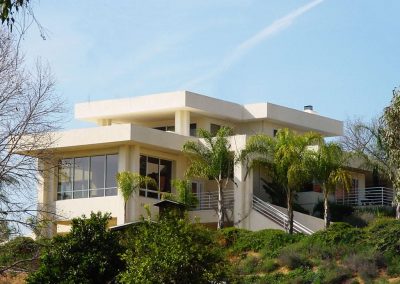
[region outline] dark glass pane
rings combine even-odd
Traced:
[[[117,188],[115,187],[113,188],[109,188],[105,189],[105,196],[116,196],[117,194]]]
[[[68,191],[70,192],[61,192],[63,193],[59,192],[57,194],[57,200],[73,199],[72,198],[72,191]]]
[[[84,189],[88,189],[89,185],[89,157],[83,157],[81,158],[75,158],[74,173],[74,191],[79,191]],[[75,199],[75,194],[74,197]]]
[[[107,155],[106,158],[106,183],[105,187],[108,188],[112,187],[116,187],[116,176],[118,172],[118,155],[116,154],[112,154],[114,155]]]
[[[156,184],[159,184],[159,159],[150,157],[148,157],[147,168],[147,176],[150,177],[156,181]],[[148,184],[147,187],[148,189],[157,191],[158,189],[152,185]]]
[[[169,192],[171,192],[171,184],[172,166],[172,162],[170,161],[164,160],[160,160],[160,180],[159,185],[160,191]]]
[[[164,126],[160,127],[154,127],[153,129],[164,131],[166,130],[166,127]]]
[[[147,163],[147,157],[141,155],[140,158],[140,175],[145,176],[146,176],[147,172],[146,173]]]
[[[147,197],[149,198],[153,198],[158,199],[158,192],[152,192],[148,191],[147,193]]]
[[[90,189],[89,193],[89,197],[100,197],[104,196],[104,188],[100,188],[102,189]]]
[[[61,197],[63,197],[63,193],[65,192],[72,191],[73,171],[73,159],[63,159],[65,160],[61,160],[59,165],[58,172],[58,186],[57,193],[58,191],[57,199],[65,199]]]
[[[174,132],[175,130],[175,126],[167,126],[166,130],[167,128],[167,131],[171,131]]]
[[[216,136],[217,133],[221,127],[220,125],[215,124],[211,124],[210,127],[210,131],[212,135],[212,136]]]
[[[146,196],[146,190],[140,190],[139,193],[140,196]]]
[[[197,135],[197,125],[196,123],[192,123],[191,125],[190,123],[190,136],[194,136],[195,138]]]
[[[83,198],[87,198],[88,196],[88,191],[86,188],[85,190],[81,190],[77,191],[74,190],[73,194],[73,198],[76,199]]]
[[[95,189],[104,188],[105,168],[105,156],[95,156],[90,158],[90,189]]]

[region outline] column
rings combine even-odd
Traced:
[[[175,112],[175,132],[182,135],[189,136],[190,136],[190,112],[186,110],[179,110]]]
[[[139,219],[140,217],[140,209],[139,192],[135,192],[137,193],[133,193],[129,201],[128,206],[128,222],[131,222]],[[130,167],[131,171],[135,173],[140,174],[140,145],[135,145],[130,147]]]
[[[119,147],[118,160],[118,172],[129,171],[130,171],[130,148],[128,145],[124,145]],[[112,214],[116,216],[112,216],[117,218],[117,225],[121,225],[129,221],[125,219],[124,200],[120,191],[119,189],[118,191],[119,200],[120,204],[119,209],[117,212],[112,212],[114,213]],[[128,215],[129,209],[129,204],[128,202],[127,209],[127,216],[130,216]]]

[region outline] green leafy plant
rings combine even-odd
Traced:
[[[221,249],[216,243],[214,233],[197,224],[191,224],[187,218],[161,218],[157,223],[153,222],[145,221],[130,229],[126,236],[127,251],[121,256],[126,263],[126,270],[119,275],[119,281],[122,283],[208,283],[212,282],[216,283],[226,279],[229,267]]]
[[[122,172],[118,172],[116,177],[117,181],[118,187],[121,191],[124,202],[124,213],[125,223],[127,220],[127,204],[129,200],[133,193],[137,192],[141,187],[147,187],[147,185],[151,185],[155,187],[159,187],[158,186],[155,180],[151,178],[146,176],[142,176],[136,173],[126,171]]]
[[[176,188],[177,193],[176,194],[168,193],[163,195],[163,198],[166,199],[176,201],[181,203],[185,205],[187,210],[188,209],[189,209],[197,206],[198,202],[198,200],[194,194],[192,192],[190,186],[191,184],[189,180],[185,180],[175,179],[176,180],[172,180],[172,186]]]
[[[123,264],[119,257],[122,249],[119,243],[117,234],[108,230],[107,225],[110,218],[109,214],[101,214],[100,212],[96,214],[92,212],[89,219],[84,216],[72,219],[72,227],[70,233],[64,236],[56,236],[46,247],[40,259],[40,264],[39,269],[28,277],[27,282],[31,284],[36,283],[44,284],[59,283],[108,283],[113,280],[119,272],[123,268]]]

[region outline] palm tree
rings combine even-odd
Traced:
[[[224,224],[223,192],[232,176],[234,163],[234,155],[230,150],[230,145],[228,138],[232,131],[231,128],[225,127],[221,127],[217,132],[215,137],[213,137],[212,133],[203,129],[199,129],[199,137],[203,138],[197,142],[190,141],[184,144],[183,151],[189,158],[191,162],[186,172],[186,176],[210,179],[214,180],[218,189],[218,206],[217,210],[218,220],[218,229],[223,228]]]
[[[288,232],[293,234],[293,207],[294,193],[310,178],[310,172],[306,165],[305,154],[309,146],[317,140],[319,136],[313,133],[309,133],[302,135],[298,135],[288,129],[280,129],[275,138],[270,137],[263,134],[254,135],[247,141],[245,149],[241,152],[240,159],[247,163],[247,167],[250,168],[258,164],[264,166],[272,176],[273,181],[280,185],[286,194],[287,206],[287,212],[289,224]]]
[[[334,193],[338,184],[342,184],[345,190],[349,190],[351,183],[351,176],[349,172],[344,169],[346,161],[345,157],[345,153],[342,149],[339,144],[333,142],[325,143],[323,139],[321,139],[317,149],[308,150],[307,157],[308,155],[307,162],[308,166],[311,170],[315,182],[317,182],[322,188],[324,200],[324,218],[325,228],[328,228],[330,224],[330,216],[328,199],[329,193]]]
[[[127,217],[127,204],[132,194],[143,186],[151,185],[155,187],[159,187],[158,186],[155,180],[147,176],[141,176],[140,174],[127,171],[122,172],[118,172],[116,177],[117,183],[121,191],[124,202],[124,217],[126,223]]]

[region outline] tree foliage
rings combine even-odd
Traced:
[[[39,283],[43,284],[48,283],[108,283],[113,280],[118,273],[122,268],[122,262],[118,256],[122,251],[116,233],[112,232],[107,229],[107,225],[110,218],[109,214],[104,214],[98,213],[91,213],[90,218],[82,217],[73,219],[71,231],[67,235],[54,237],[40,258],[40,265],[39,269],[28,277],[27,283]]]
[[[240,159],[246,163],[248,168],[252,168],[256,165],[262,165],[271,175],[274,181],[279,184],[286,194],[287,198],[287,202],[289,225],[288,231],[293,234],[293,206],[294,192],[300,188],[310,177],[310,172],[306,162],[306,152],[308,147],[319,139],[318,135],[312,133],[308,133],[303,135],[299,135],[288,129],[280,129],[275,138],[270,137],[263,134],[254,135],[247,141],[245,149],[241,152]]]
[[[190,141],[184,144],[183,148],[183,152],[189,157],[190,163],[185,176],[210,179],[214,180],[218,189],[218,207],[217,211],[218,217],[218,228],[220,229],[224,226],[225,216],[223,204],[224,196],[223,198],[224,191],[229,181],[232,180],[235,156],[231,150],[231,146],[227,137],[232,134],[232,129],[228,127],[221,127],[214,137],[212,133],[203,129],[199,129],[199,137],[201,138],[199,142]]]
[[[382,141],[388,155],[388,159],[389,165],[391,169],[391,173],[390,178],[393,184],[394,189],[396,193],[395,202],[397,203],[396,218],[400,220],[400,89],[393,89],[393,96],[390,105],[384,109],[384,112],[381,118],[382,127],[380,132]]]
[[[176,190],[176,194],[168,193],[164,194],[163,197],[165,199],[171,200],[182,203],[186,206],[186,210],[194,207],[198,205],[198,200],[194,194],[193,194],[190,186],[191,184],[189,180],[174,179],[173,181],[172,179],[172,185]]]
[[[141,187],[146,188],[147,185],[151,185],[155,187],[159,187],[158,186],[154,179],[146,176],[141,176],[140,174],[126,171],[124,172],[119,172],[116,177],[117,181],[118,187],[121,191],[124,202],[124,209],[125,223],[127,220],[127,204],[132,194],[137,192]]]
[[[28,72],[24,65],[23,59],[17,49],[16,42],[10,34],[0,30],[0,221],[8,223],[14,233],[19,225],[32,225],[25,220],[30,217],[37,220],[37,202],[31,204],[21,200],[36,199],[35,191],[36,187],[35,183],[39,176],[47,175],[53,164],[54,156],[50,148],[56,139],[50,132],[58,130],[62,121],[63,107],[63,102],[55,91],[55,84],[49,68],[38,62],[34,72]],[[48,213],[49,209],[39,205],[40,212]],[[39,219],[48,219],[49,215],[39,215]],[[37,159],[41,160],[38,167]]]
[[[320,137],[317,149],[310,149],[307,153],[306,165],[310,170],[313,178],[319,185],[320,183],[323,192],[324,200],[324,212],[325,228],[328,228],[330,224],[330,215],[329,210],[328,195],[335,192],[337,186],[342,185],[346,191],[351,187],[351,174],[345,169],[346,163],[346,156],[339,144],[333,142],[327,143]]]
[[[151,283],[220,283],[219,281],[225,280],[228,268],[228,265],[218,245],[215,241],[215,237],[212,232],[197,224],[191,224],[189,220],[178,218],[174,216],[171,218],[161,218],[158,223],[146,221],[132,228],[127,235],[127,250],[122,257],[126,264],[126,270],[120,274],[119,281],[122,283],[138,283],[142,284]]]

